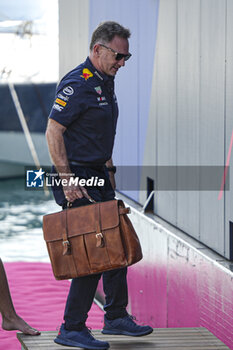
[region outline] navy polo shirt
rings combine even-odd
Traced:
[[[88,57],[86,61],[64,76],[57,88],[55,101],[49,116],[49,118],[53,119],[67,128],[64,134],[64,139],[68,160],[83,163],[104,164],[112,155],[118,115],[118,109],[116,97],[114,93],[114,77],[109,76],[99,72],[93,65]]]

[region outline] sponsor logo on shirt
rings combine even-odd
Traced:
[[[56,103],[54,103],[53,108],[54,109],[60,112],[65,108],[61,106]]]
[[[58,98],[56,98],[55,102],[59,104],[64,107],[66,106],[67,102],[64,101]]]
[[[63,96],[63,95],[59,93],[58,96],[58,98],[63,99],[61,100],[68,101],[69,99],[69,97],[67,96]]]
[[[100,102],[99,105],[100,106],[108,105],[108,102]]]
[[[94,76],[93,75],[91,71],[89,69],[85,68],[84,68],[82,72],[82,73],[81,77],[85,79],[85,81],[90,78]]]
[[[102,93],[102,90],[100,86],[98,86],[94,88],[99,95],[103,94]]]
[[[74,92],[74,89],[70,86],[66,86],[63,90],[63,93],[69,96],[70,94],[71,96]]]
[[[100,101],[105,101],[106,99],[106,97],[104,96],[100,97],[97,97],[97,100]]]

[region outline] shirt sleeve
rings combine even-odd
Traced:
[[[74,121],[79,118],[82,113],[84,113],[87,108],[85,93],[81,85],[75,82],[67,84],[62,87],[58,86],[54,103],[50,113],[49,118],[54,120],[66,127],[67,127]]]

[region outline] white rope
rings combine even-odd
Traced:
[[[147,207],[147,206],[149,203],[152,197],[155,193],[155,190],[153,190],[150,194],[143,206],[142,211],[144,213]]]
[[[8,83],[9,89],[19,118],[25,137],[30,151],[34,162],[38,170],[41,168],[39,159],[33,142],[27,123],[22,109],[13,83],[9,82]],[[47,195],[48,193],[48,189],[44,187],[44,190]]]
[[[33,160],[35,164],[38,169],[40,168],[40,164],[39,160],[29,129],[22,110],[18,97],[13,84],[9,82],[8,84],[11,94],[15,107],[17,111],[20,122],[23,129],[27,143],[31,153]]]

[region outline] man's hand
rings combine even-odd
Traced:
[[[73,202],[77,199],[81,199],[81,198],[85,197],[90,200],[91,198],[88,194],[86,189],[82,186],[77,185],[73,184],[70,185],[64,186],[63,185],[63,190],[65,197],[67,200],[67,201],[72,203]]]

